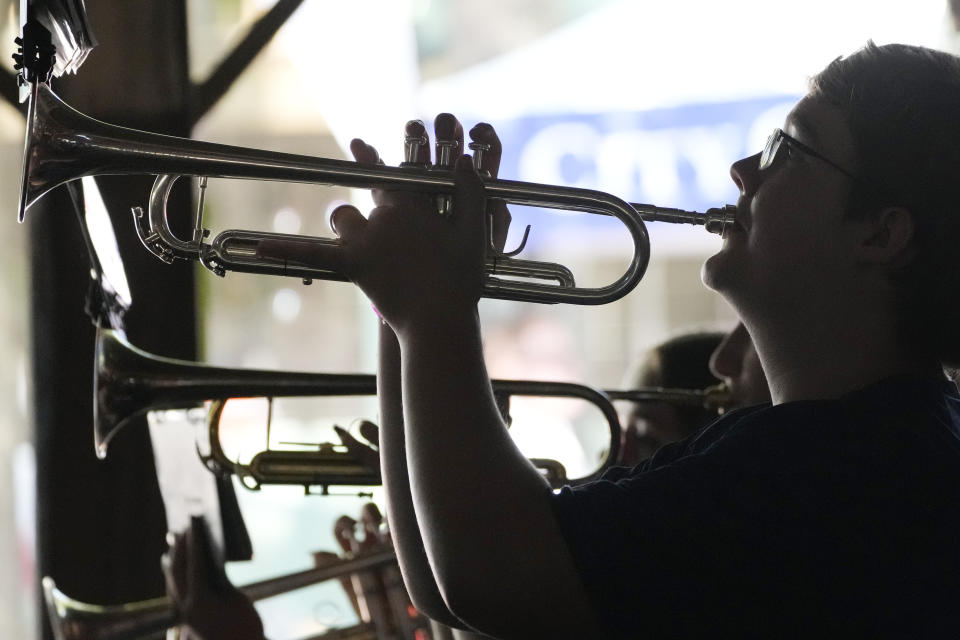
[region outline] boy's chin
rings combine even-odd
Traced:
[[[722,293],[727,290],[732,282],[734,269],[730,263],[731,256],[725,254],[724,248],[706,259],[701,268],[701,281],[706,287],[719,293]]]

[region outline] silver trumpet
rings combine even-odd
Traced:
[[[224,230],[208,244],[199,214],[193,237],[189,241],[176,238],[167,221],[166,203],[174,182],[181,176],[199,176],[201,187],[208,177],[269,180],[436,193],[441,199],[455,192],[452,171],[418,166],[389,167],[222,145],[140,131],[104,123],[83,115],[60,100],[45,83],[32,85],[24,154],[19,216],[21,222],[27,209],[51,188],[88,175],[157,174],[146,211],[134,208],[135,225],[143,244],[163,261],[197,260],[218,275],[231,271],[342,281],[348,278],[333,265],[320,267],[257,255],[260,241],[281,239],[313,245],[340,246],[336,239],[242,230]],[[701,213],[626,202],[600,191],[487,178],[484,182],[486,197],[511,203],[613,216],[621,221],[633,239],[634,252],[628,268],[614,283],[598,288],[577,287],[570,269],[560,264],[516,259],[496,249],[490,241],[487,251],[483,297],[546,303],[603,304],[622,298],[638,284],[649,261],[649,239],[643,220],[703,225],[709,232],[720,233],[733,221],[734,206],[728,205]]]
[[[153,355],[135,347],[115,330],[97,328],[94,371],[94,443],[97,456],[105,459],[110,439],[134,417],[152,410],[195,407],[207,401],[214,401],[208,422],[211,454],[207,464],[217,470],[237,474],[250,489],[263,484],[279,484],[305,486],[350,485],[369,486],[381,483],[380,475],[335,445],[326,443],[313,450],[267,450],[259,453],[245,466],[231,461],[223,454],[216,429],[223,401],[235,397],[371,396],[377,394],[375,374],[337,374],[222,368]],[[583,385],[571,383],[516,380],[492,380],[492,386],[502,412],[508,417],[510,398],[516,396],[559,397],[582,399],[595,405],[603,414],[609,433],[609,447],[599,468],[586,477],[569,479],[560,461],[532,459],[553,485],[580,483],[597,477],[616,460],[620,443],[620,425],[614,405],[602,391]]]
[[[118,332],[102,328],[97,331],[94,374],[94,440],[97,457],[105,458],[110,439],[132,418],[152,410],[195,407],[207,401],[214,401],[208,422],[211,462],[222,471],[236,473],[249,487],[264,484],[311,485],[320,486],[341,484],[369,486],[380,483],[379,474],[329,442],[311,451],[266,450],[258,453],[246,466],[230,461],[223,455],[215,429],[223,401],[233,397],[367,396],[376,395],[376,377],[370,374],[334,374],[222,368],[156,356],[134,347]],[[586,477],[569,479],[561,462],[538,458],[532,461],[553,485],[574,484],[595,479],[618,458],[621,425],[611,400],[627,400],[635,402],[665,402],[720,411],[727,402],[727,387],[720,385],[701,390],[675,389],[654,387],[629,390],[601,390],[580,384],[544,381],[492,380],[494,394],[505,421],[509,422],[509,400],[515,396],[564,397],[584,400],[598,407],[606,420],[609,434],[609,449],[599,468]]]
[[[47,575],[42,581],[47,614],[56,640],[131,640],[141,638],[162,638],[165,631],[182,623],[180,615],[170,597],[161,597],[143,601],[112,605],[91,604],[75,600],[58,590],[53,579]],[[382,567],[396,563],[396,554],[391,548],[338,560],[302,571],[250,584],[238,589],[253,602],[332,579],[350,575],[356,572]],[[329,636],[322,635],[318,638],[377,638],[376,631],[369,623],[347,629],[332,631]]]

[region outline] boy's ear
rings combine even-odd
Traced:
[[[856,247],[856,257],[859,262],[896,266],[908,262],[914,252],[914,242],[915,226],[913,213],[904,207],[886,207],[868,215],[860,224]]]

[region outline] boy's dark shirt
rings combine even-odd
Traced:
[[[554,509],[594,609],[613,637],[809,637],[820,631],[827,637],[960,637],[960,402],[952,385],[944,381],[894,377],[835,400],[798,402],[733,411],[685,441],[666,446],[636,468],[612,468],[600,481],[562,491],[553,497]]]

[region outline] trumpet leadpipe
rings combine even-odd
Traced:
[[[726,205],[709,209],[705,212],[690,211],[676,208],[659,207],[654,205],[638,203],[629,203],[645,222],[664,222],[678,224],[702,225],[708,232],[722,235],[728,226],[734,223],[736,207],[732,205]]]
[[[700,389],[688,389],[649,387],[624,390],[616,390],[608,389],[603,392],[613,401],[648,402],[662,402],[677,405],[695,407],[711,410],[721,411],[726,407],[729,399],[729,388],[723,383]]]

